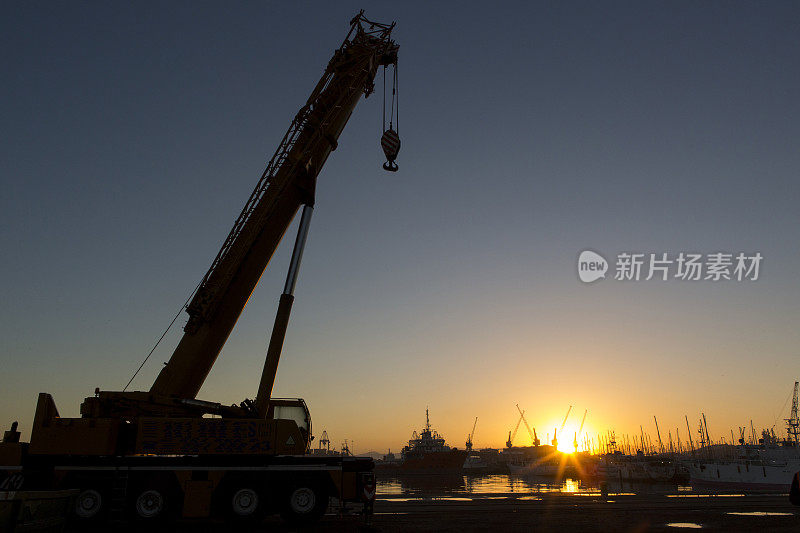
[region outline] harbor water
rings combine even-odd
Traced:
[[[407,499],[436,500],[500,498],[524,499],[549,494],[561,494],[577,496],[608,497],[650,495],[671,498],[702,498],[715,496],[729,498],[744,497],[750,494],[788,495],[785,491],[772,489],[743,491],[739,489],[664,483],[642,483],[613,480],[605,482],[567,478],[558,480],[550,478],[511,474],[395,474],[379,475],[377,479],[377,497],[388,500]]]

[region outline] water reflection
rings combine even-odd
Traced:
[[[795,513],[785,512],[769,512],[756,511],[752,512],[731,512],[725,513],[729,515],[744,516],[752,516],[756,517],[769,516],[791,516]]]
[[[678,485],[671,483],[643,483],[612,481],[603,485],[598,481],[569,478],[557,479],[507,474],[473,474],[469,475],[455,474],[387,474],[377,476],[377,490],[379,495],[392,497],[403,496],[422,498],[450,498],[467,495],[483,498],[492,497],[516,497],[552,493],[568,494],[578,496],[612,497],[617,496],[650,495],[663,495],[669,497],[708,497],[716,494],[698,490],[690,486]],[[717,494],[721,496],[735,496],[738,494]]]

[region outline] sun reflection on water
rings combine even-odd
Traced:
[[[458,497],[503,498],[516,498],[549,494],[561,494],[573,496],[585,496],[603,498],[604,502],[608,497],[621,498],[642,495],[655,495],[668,498],[731,498],[744,497],[742,493],[703,492],[690,486],[663,484],[639,484],[624,482],[609,482],[602,488],[600,482],[569,477],[559,480],[533,476],[501,474],[468,475],[456,474],[406,475],[395,474],[377,477],[377,490],[379,497],[395,499],[401,497],[433,499]]]
[[[434,497],[441,495],[465,494],[474,495],[500,495],[505,494],[519,496],[531,494],[554,493],[561,493],[575,495],[600,495],[600,488],[598,484],[594,484],[578,479],[568,478],[561,480],[535,479],[526,477],[500,474],[475,476],[459,475],[443,475],[395,476],[377,480],[377,490],[379,495],[388,496],[405,496],[414,495]],[[624,494],[622,490],[612,492]]]

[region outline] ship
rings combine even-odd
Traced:
[[[483,473],[488,471],[488,465],[479,454],[475,453],[470,453],[467,457],[463,464],[462,468],[465,473]]]
[[[645,455],[640,451],[634,456],[623,456],[617,461],[618,475],[620,480],[635,482],[656,483],[685,483],[689,481],[688,469],[674,455],[669,453],[650,455]]]
[[[426,409],[426,423],[424,429],[418,433],[414,431],[407,445],[402,448],[400,462],[394,462],[387,461],[377,463],[376,470],[391,470],[400,473],[449,473],[460,472],[467,457],[467,451],[454,448],[446,445],[444,438],[431,428],[428,409]]]
[[[509,473],[519,475],[549,477],[561,477],[565,475],[574,475],[574,464],[567,464],[567,456],[558,451],[555,447],[546,445],[508,449],[505,454],[508,458],[507,465]]]
[[[725,488],[747,490],[789,490],[794,473],[800,470],[800,449],[795,442],[787,440],[780,443],[764,443],[757,445],[739,445],[737,457],[730,459],[721,459],[689,462],[688,467],[691,485],[710,485]]]
[[[764,490],[790,490],[794,474],[800,470],[800,417],[798,410],[800,382],[795,382],[790,419],[786,419],[787,425],[787,437],[780,442],[772,430],[762,430],[762,436],[756,445],[755,430],[750,444],[746,444],[743,430],[734,456],[692,461],[687,465],[691,483],[699,485],[713,485],[725,488]]]

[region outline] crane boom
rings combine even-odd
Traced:
[[[473,446],[473,439],[477,423],[478,417],[476,417],[473,426],[472,430],[468,437],[466,444],[467,451],[471,451]]]
[[[562,423],[559,429],[563,431],[565,425],[572,408],[572,405],[570,405]]]
[[[518,420],[512,435],[511,438],[512,442],[515,437],[518,431],[520,424],[522,421],[523,416],[521,415],[519,420],[518,418]]]
[[[280,241],[301,206],[313,206],[317,177],[331,152],[337,147],[338,139],[362,94],[368,96],[374,88],[373,80],[380,65],[395,64],[398,47],[390,38],[394,24],[386,25],[367,20],[361,12],[351,22],[351,29],[340,48],[336,50],[323,75],[303,107],[298,112],[188,306],[186,310],[189,316],[181,341],[149,391],[159,395],[193,399],[199,391]]]
[[[524,413],[517,404],[516,406],[518,410],[520,413],[521,418],[524,423],[533,444],[534,445],[539,445],[535,443],[538,440],[535,435],[524,416]]]
[[[585,421],[588,411],[588,409],[585,411],[578,431],[577,434],[581,434],[582,430],[584,426]]]
[[[524,415],[524,411],[521,411],[520,416],[517,422],[513,431],[513,433],[509,430],[509,435],[507,443],[506,443],[508,448],[512,448],[513,441],[517,433],[519,427]]]

